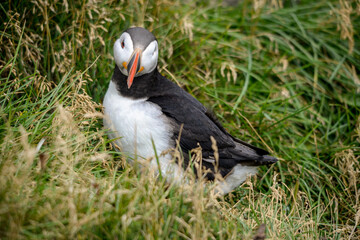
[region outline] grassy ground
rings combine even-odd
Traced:
[[[243,1],[237,6],[225,6],[215,1],[130,1],[45,1],[11,1],[0,4],[0,48],[0,238],[13,238],[152,239],[176,238],[193,239],[252,239],[261,224],[265,224],[268,239],[360,239],[360,165],[359,161],[360,145],[360,53],[359,49],[360,5],[359,1]],[[253,144],[267,149],[281,160],[269,169],[261,168],[258,176],[250,179],[235,191],[224,198],[217,199],[208,194],[201,184],[193,183],[182,188],[167,185],[161,180],[155,180],[147,172],[141,173],[124,164],[122,155],[111,148],[102,128],[101,102],[113,71],[112,45],[123,30],[132,25],[145,26],[157,36],[160,46],[159,68],[162,73],[186,89],[214,111],[226,128],[234,135]]]

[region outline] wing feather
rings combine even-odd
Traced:
[[[180,146],[185,156],[193,149],[201,145],[203,158],[213,159],[214,155],[212,147],[211,136],[215,138],[219,155],[219,161],[218,165],[222,175],[228,174],[235,165],[239,164],[255,166],[259,165],[268,164],[276,162],[276,158],[270,157],[267,151],[256,147],[241,140],[234,138],[226,131],[215,117],[198,101],[188,93],[165,78],[161,80],[162,84],[161,86],[162,90],[160,95],[152,96],[147,100],[155,103],[161,107],[163,113],[172,120],[174,133],[173,138],[176,139],[180,138]],[[204,166],[213,170],[214,164],[208,161],[203,161]]]

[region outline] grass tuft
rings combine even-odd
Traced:
[[[248,239],[265,234],[270,239],[358,239],[360,235],[360,205],[359,201],[360,181],[360,109],[359,52],[360,6],[357,0],[301,1],[234,1],[142,1],[84,1],[80,2],[31,0],[0,3],[0,171],[0,237],[5,239],[24,238],[65,238],[132,239],[136,238],[159,239],[171,238],[198,239]],[[233,135],[253,144],[267,149],[281,160],[273,166],[261,168],[259,175],[247,180],[241,187],[223,198],[214,198],[202,184],[191,179],[189,184],[179,187],[166,184],[163,179],[156,179],[150,171],[137,171],[125,163],[125,157],[111,148],[102,125],[102,108],[101,103],[113,71],[112,46],[123,30],[133,25],[146,27],[157,36],[160,51],[159,70],[211,108],[224,125]]]

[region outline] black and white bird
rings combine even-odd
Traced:
[[[230,135],[203,105],[187,92],[160,74],[157,69],[158,55],[158,42],[154,35],[144,28],[134,27],[126,30],[114,44],[115,69],[103,102],[105,114],[104,126],[110,129],[109,136],[121,149],[130,159],[152,159],[150,164],[159,170],[157,161],[154,157],[156,150],[162,175],[170,181],[176,181],[180,183],[184,180],[183,169],[188,166],[190,160],[188,154],[191,150],[200,146],[202,151],[202,161],[200,165],[207,170],[207,179],[214,180],[215,170],[223,177],[217,188],[218,192],[225,194],[237,187],[246,180],[247,176],[257,173],[257,166],[275,163],[277,159],[268,155],[267,151],[253,146]],[[180,147],[184,157],[183,167],[173,161],[172,153],[160,154],[175,148],[178,138]],[[211,138],[215,139],[219,158],[215,158]]]

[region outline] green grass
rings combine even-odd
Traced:
[[[252,239],[261,223],[266,225],[266,234],[269,239],[356,239],[360,237],[360,165],[359,161],[360,145],[360,52],[359,48],[360,6],[357,1],[270,1],[262,5],[260,1],[241,1],[238,6],[224,6],[214,1],[185,2],[161,0],[157,1],[136,1],[119,3],[112,1],[73,1],[69,2],[11,1],[0,4],[0,48],[0,238],[9,239],[19,238],[152,239]],[[122,155],[111,148],[102,126],[101,103],[113,71],[112,45],[123,30],[133,25],[142,26],[152,31],[158,39],[160,47],[159,71],[177,83],[214,111],[219,119],[233,135],[253,144],[267,149],[281,161],[269,168],[261,168],[258,176],[251,178],[235,191],[223,198],[214,198],[201,184],[193,181],[184,187],[169,186],[161,179],[156,180],[150,173],[137,171],[125,163]],[[45,143],[37,150],[37,145],[43,138]]]

